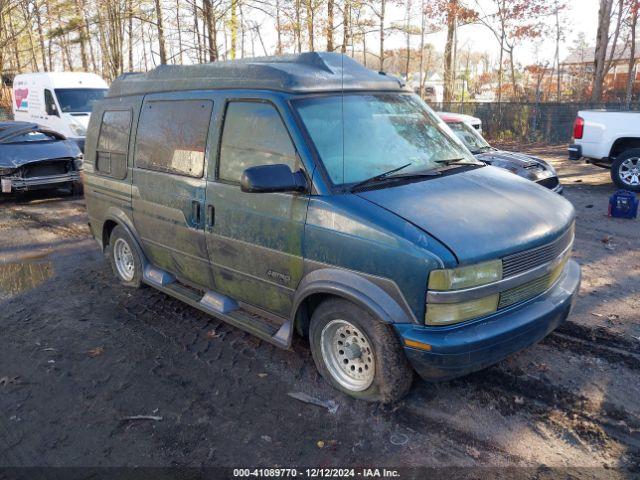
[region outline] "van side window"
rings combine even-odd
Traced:
[[[195,100],[180,100],[178,101],[152,101],[144,105],[141,113],[136,136],[135,163],[136,167],[199,178],[203,176],[206,143],[213,105],[213,101]]]
[[[293,170],[296,164],[296,151],[285,126],[276,108],[271,104],[260,102],[238,102],[229,102],[226,111],[220,153],[219,168],[218,175],[220,179],[232,182],[239,182],[241,175],[245,169],[254,166],[272,164],[286,164]]]
[[[127,169],[127,156],[131,122],[131,112],[123,110],[116,110],[112,111],[104,111],[102,119],[96,152],[96,170],[100,173],[116,178],[123,179],[126,177]]]
[[[51,91],[47,89],[44,90],[45,107],[47,115],[54,115],[59,116],[57,108],[53,95]]]

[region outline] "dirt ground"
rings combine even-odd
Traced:
[[[626,478],[640,473],[640,221],[607,218],[607,198],[615,190],[605,169],[567,161],[563,148],[534,149],[557,166],[567,197],[577,209],[577,238],[574,257],[582,264],[584,278],[579,300],[567,323],[540,343],[489,369],[457,380],[432,385],[417,379],[409,396],[393,407],[357,402],[331,389],[316,372],[307,344],[298,338],[291,351],[282,351],[150,288],[135,290],[120,287],[88,230],[83,200],[46,193],[0,200],[0,466],[348,466],[456,466],[533,467],[537,472],[556,467],[577,477]],[[292,399],[288,392],[303,392],[319,399],[336,401],[337,413]],[[130,419],[141,414],[154,419]]]

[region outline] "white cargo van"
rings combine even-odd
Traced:
[[[14,120],[34,122],[76,140],[82,148],[93,103],[97,100],[102,99],[107,91],[108,85],[102,78],[95,74],[82,72],[51,72],[47,73],[32,73],[17,75],[14,80],[12,89]]]

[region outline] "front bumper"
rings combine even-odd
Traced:
[[[485,368],[498,362],[512,354],[538,342],[562,323],[567,317],[576,299],[581,279],[580,267],[575,261],[570,260],[560,278],[550,290],[523,304],[499,312],[488,318],[456,326],[444,327],[430,327],[407,324],[399,324],[393,325],[401,338],[431,345],[431,351],[420,350],[405,346],[405,352],[414,369],[423,379],[431,381],[452,379]]]
[[[582,145],[572,144],[568,147],[568,151],[569,159],[572,160],[580,160],[582,157]]]
[[[10,181],[10,187],[11,191],[25,191],[46,188],[52,188],[56,186],[80,181],[80,176],[79,172],[75,171],[64,174],[36,177],[28,177],[28,178],[8,176],[2,179]]]

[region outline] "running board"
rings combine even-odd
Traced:
[[[250,333],[263,340],[282,348],[290,348],[289,339],[291,338],[292,322],[288,319],[279,327],[267,318],[259,314],[242,307],[232,298],[210,290],[203,293],[179,283],[173,275],[156,267],[147,265],[144,271],[143,278],[145,283],[202,311]]]

